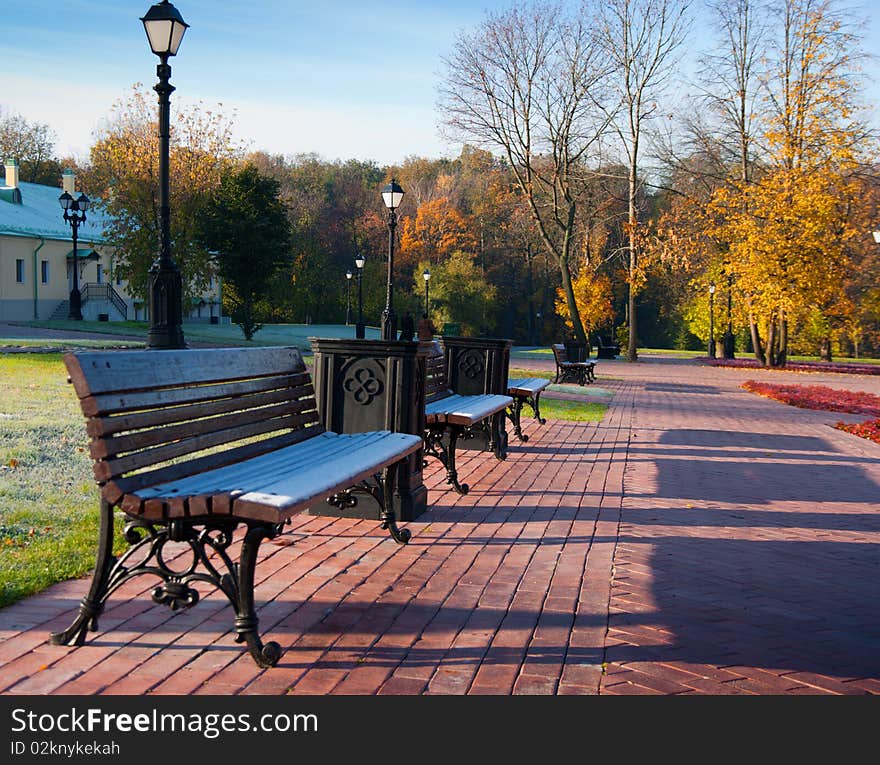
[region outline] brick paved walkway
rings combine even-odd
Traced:
[[[0,693],[219,694],[249,693],[436,694],[859,694],[880,692],[880,446],[828,427],[845,416],[795,409],[744,392],[737,387],[747,378],[780,379],[780,374],[706,368],[693,364],[603,362],[597,367],[600,385],[616,393],[603,423],[528,422],[529,443],[513,445],[505,463],[473,451],[460,461],[460,477],[473,487],[465,498],[448,491],[436,467],[426,472],[431,510],[411,525],[412,543],[400,548],[374,522],[301,516],[285,535],[264,545],[257,590],[262,631],[286,650],[277,668],[261,672],[228,633],[232,614],[224,600],[208,590],[197,607],[177,615],[150,602],[148,579],[128,583],[113,599],[88,645],[75,649],[46,645],[48,631],[68,626],[88,580],[67,581],[0,612]],[[842,375],[785,376],[782,380],[880,392],[880,379]]]

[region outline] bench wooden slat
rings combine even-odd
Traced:
[[[204,472],[190,479],[162,484],[137,492],[137,499],[143,501],[143,517],[158,520],[169,516],[168,511],[185,507],[185,500],[197,492],[203,496],[232,497],[232,511],[236,516],[278,523],[339,491],[339,487],[349,487],[423,447],[421,437],[413,435],[380,431],[360,434],[338,434],[325,432],[304,442],[259,456],[240,464]],[[329,462],[333,462],[333,470],[326,469]]]
[[[226,385],[203,386],[191,389],[176,389],[171,396],[167,390],[119,396],[91,397],[82,401],[84,410],[86,400],[91,403],[87,431],[91,437],[106,436],[125,431],[166,424],[279,402],[292,398],[315,395],[311,383],[304,384],[308,375],[291,375]],[[104,403],[98,399],[115,399]],[[112,406],[101,406],[105,403]]]
[[[230,349],[218,348],[121,353],[117,351],[68,354],[65,358],[72,383],[80,399],[90,395],[130,390],[135,391],[156,388],[173,388],[250,378],[306,371],[300,351],[294,347],[268,347],[252,349],[251,355],[236,354],[234,373],[230,366]]]
[[[96,459],[104,459],[123,454],[164,444],[168,444],[196,436],[226,431],[255,422],[261,422],[314,409],[314,399],[298,400],[294,399],[267,406],[224,414],[220,416],[185,421],[175,424],[141,430],[117,436],[110,436],[94,439],[90,445],[91,456]]]
[[[163,482],[168,482],[177,480],[222,466],[232,465],[275,450],[310,439],[324,432],[323,427],[318,424],[310,427],[249,443],[226,451],[209,454],[182,462],[123,477],[114,477],[103,485],[102,494],[108,502],[115,504],[121,500],[123,496],[130,497],[138,490]],[[123,508],[135,514],[141,511],[139,506],[130,501],[127,506],[123,501]]]
[[[136,492],[143,499],[165,496],[177,495],[184,496],[213,495],[221,491],[224,485],[235,484],[242,491],[255,489],[275,479],[280,470],[295,471],[311,467],[315,464],[345,456],[346,440],[335,438],[335,433],[324,433],[292,446],[274,450],[260,457],[202,472],[173,481],[156,484]],[[358,446],[364,447],[383,438],[383,431],[359,434]]]
[[[338,439],[334,433],[320,435],[284,449],[271,452],[246,462],[226,466],[167,484],[150,487],[136,493],[148,505],[152,500],[162,498],[165,512],[171,517],[178,517],[200,511],[232,512],[232,502],[235,494],[258,490],[277,480],[280,475],[299,474],[303,471],[316,468],[326,474],[328,465],[339,459],[345,461],[348,457],[346,448],[352,448],[346,439]],[[371,444],[382,442],[386,432],[376,431],[359,435],[357,448],[369,448]]]
[[[426,405],[426,414],[436,415],[442,413],[446,422],[462,425],[473,425],[491,415],[503,410],[513,402],[512,397],[498,394],[472,395],[463,396],[456,393]]]
[[[550,380],[543,378],[523,378],[519,379],[508,379],[508,394],[513,395],[520,395],[531,396],[543,390],[550,384]]]
[[[114,459],[95,461],[94,466],[95,477],[99,482],[108,480],[112,477],[187,455],[195,453],[224,444],[289,428],[298,427],[317,422],[319,418],[316,410],[299,415],[288,415],[182,440],[177,442],[155,447]]]

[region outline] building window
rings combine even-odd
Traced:
[[[103,283],[103,273],[102,268],[100,263],[96,263],[96,280],[98,284]]]
[[[119,287],[122,283],[122,275],[121,270],[119,266],[117,266],[115,272],[115,284]]]
[[[49,261],[45,260],[41,260],[41,284],[48,284],[50,279]]]
[[[25,279],[24,259],[16,259],[16,282],[20,283],[24,283]]]

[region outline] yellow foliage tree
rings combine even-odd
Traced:
[[[127,98],[116,103],[111,116],[91,150],[86,183],[99,197],[98,202],[111,214],[112,222],[109,235],[115,247],[115,263],[121,268],[133,294],[146,297],[148,269],[158,254],[158,117],[155,97],[138,83]],[[180,268],[186,294],[193,295],[203,291],[212,272],[211,257],[198,242],[196,226],[197,214],[213,189],[219,185],[222,170],[242,152],[232,139],[230,120],[220,113],[198,107],[173,109],[170,148],[170,192],[172,256]]]
[[[612,292],[611,281],[606,275],[590,273],[587,268],[583,268],[572,280],[572,286],[579,314],[587,336],[598,328],[613,319]],[[575,329],[568,309],[568,302],[564,291],[561,287],[556,289],[555,312],[562,318],[569,329]]]

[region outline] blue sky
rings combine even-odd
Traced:
[[[399,0],[299,2],[292,0],[175,0],[175,4],[190,26],[177,57],[172,59],[173,108],[201,100],[209,109],[221,102],[228,111],[235,109],[237,132],[253,148],[286,154],[314,151],[329,159],[370,159],[382,164],[402,161],[407,156],[456,156],[460,147],[445,144],[437,133],[434,105],[442,55],[448,52],[457,32],[474,27],[488,10],[507,8],[509,0]],[[93,133],[116,101],[136,82],[154,85],[156,58],[149,50],[140,20],[151,0],[2,0],[4,73],[0,81],[0,107],[52,126],[58,135],[58,153],[86,158]],[[880,20],[872,20],[866,34],[866,49],[880,55]],[[857,0],[849,4],[861,15],[880,14],[880,0]]]

